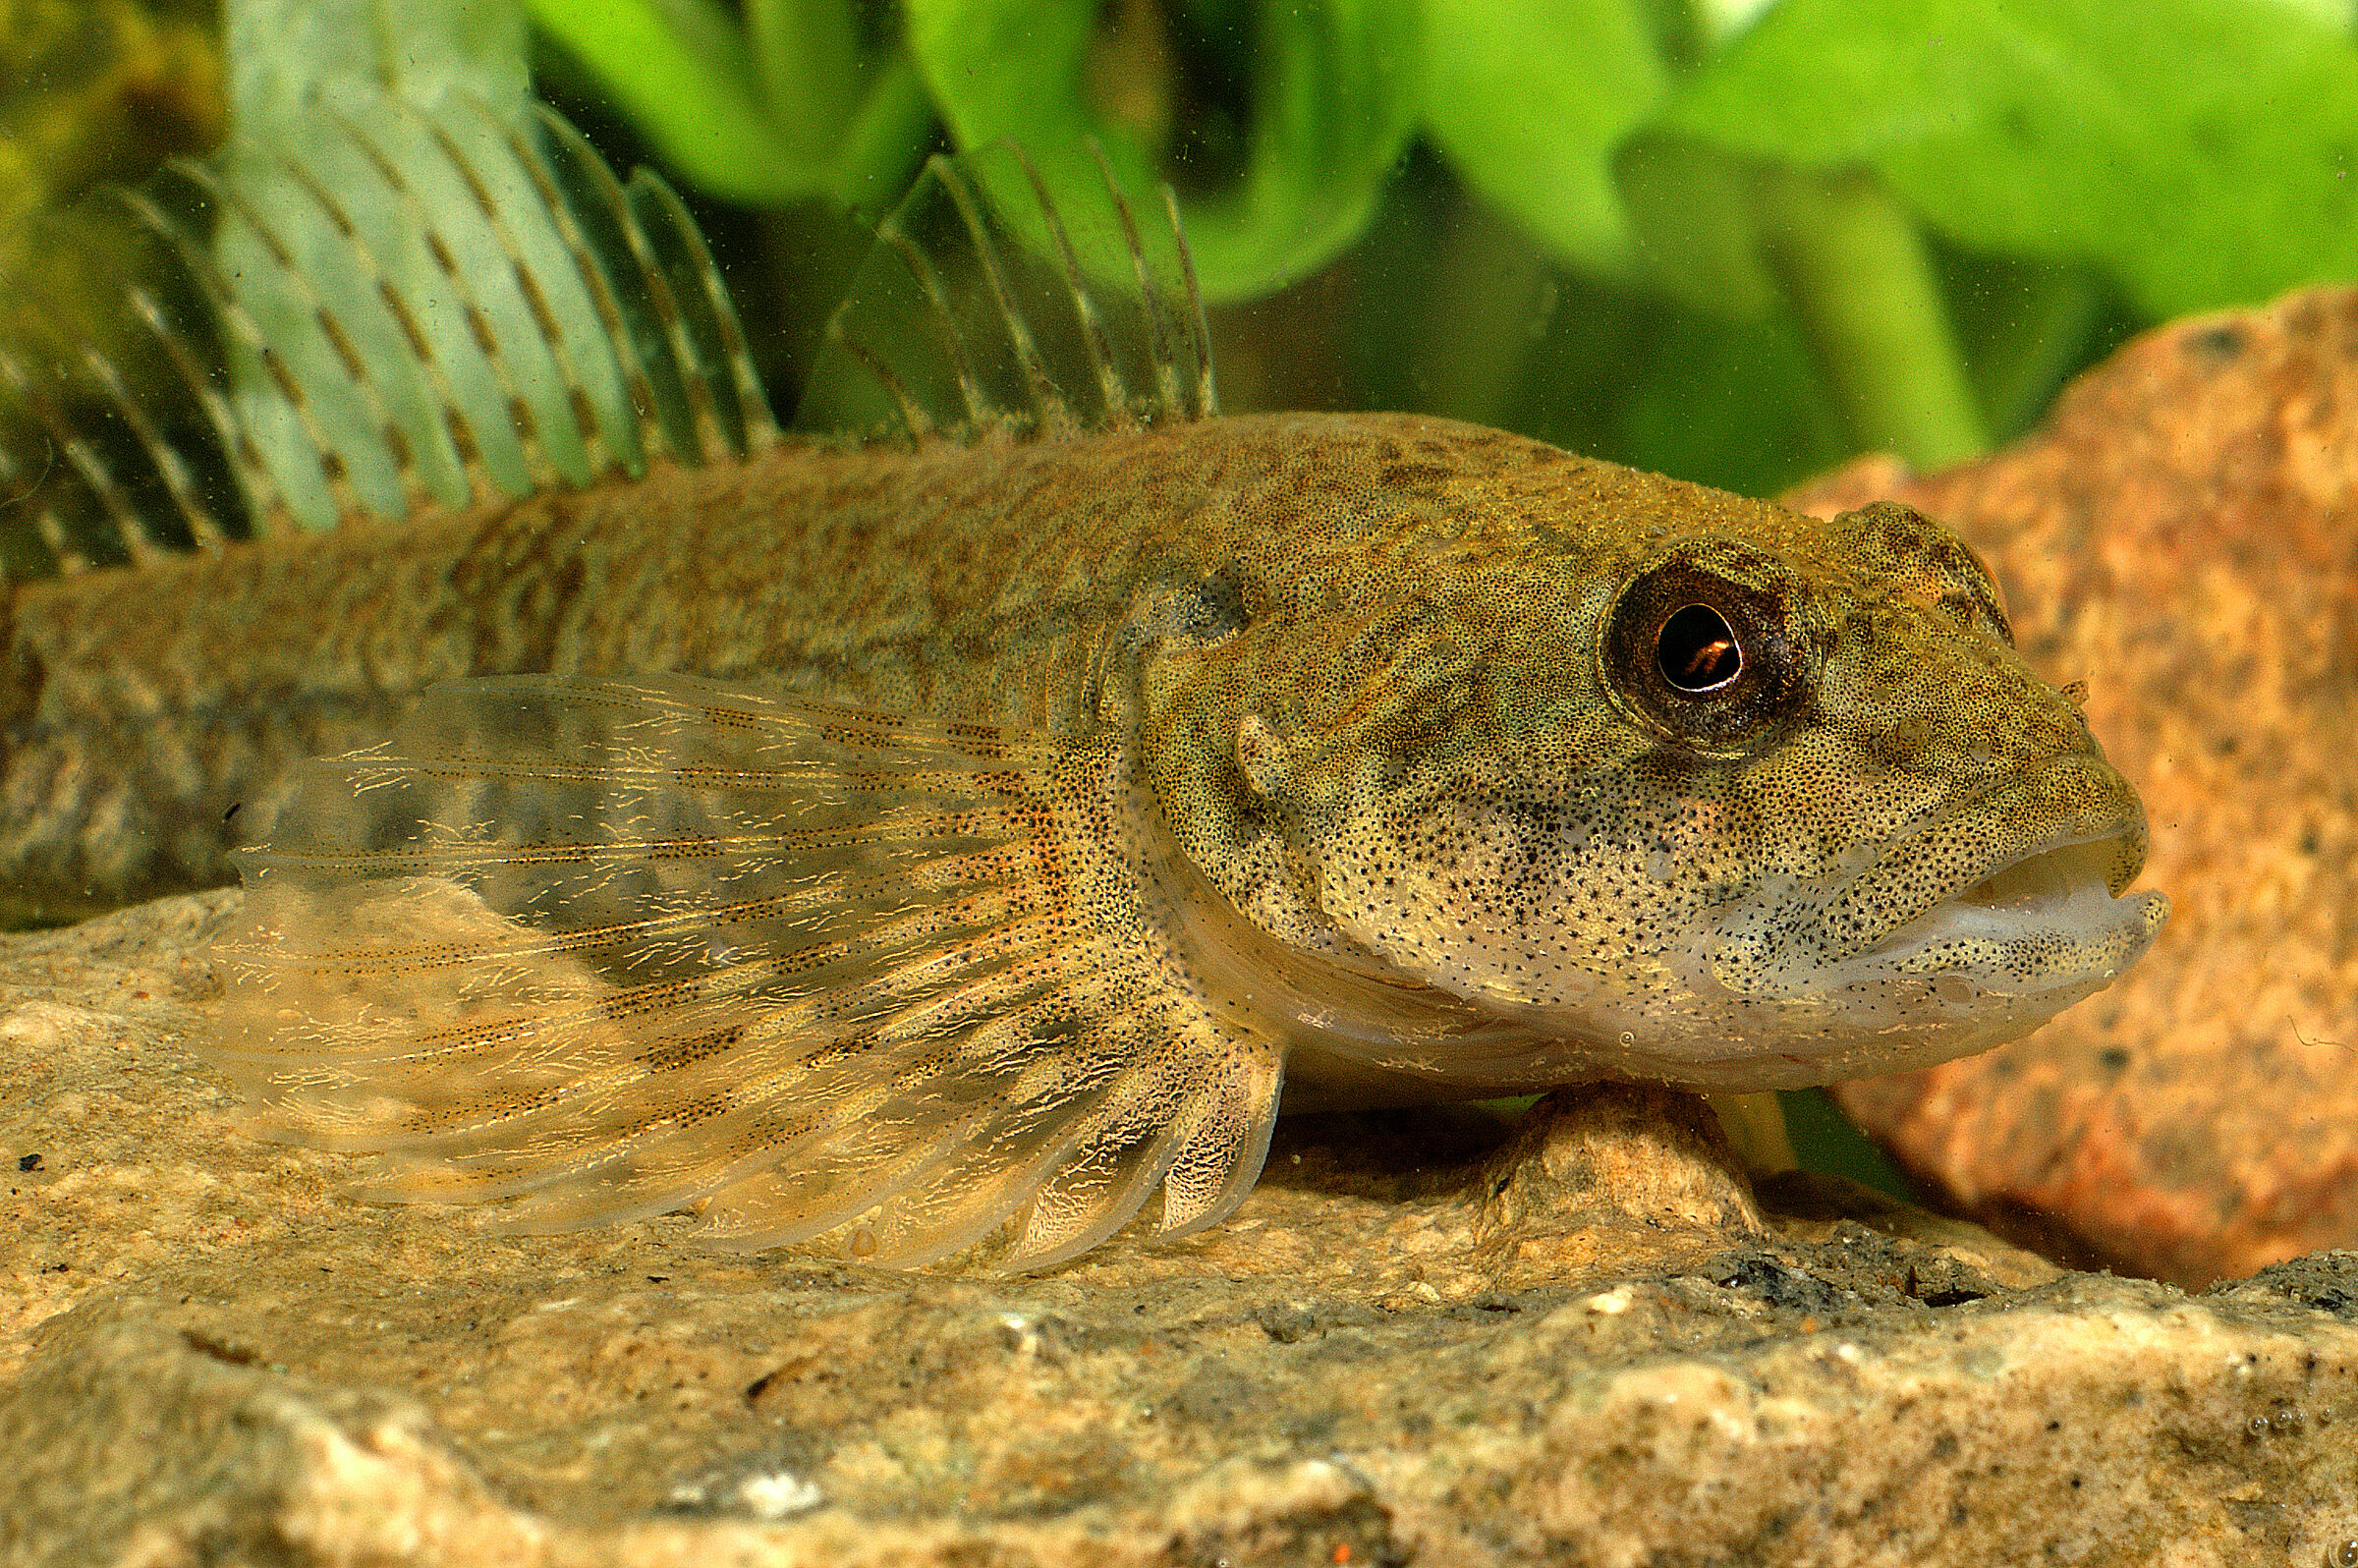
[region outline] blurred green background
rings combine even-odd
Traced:
[[[654,161],[688,194],[710,231],[783,405],[864,243],[864,228],[905,190],[927,151],[1013,136],[1055,183],[1085,174],[1083,139],[1095,137],[1130,183],[1175,185],[1214,316],[1223,393],[1230,408],[1406,408],[1500,424],[1590,453],[1755,493],[1768,493],[1862,450],[1891,449],[1922,468],[1973,455],[2027,428],[2067,376],[2145,324],[2357,274],[2358,54],[2346,0],[528,0],[533,80],[620,162]],[[214,8],[166,0],[10,0],[0,11],[0,225],[217,139],[229,122]],[[433,4],[361,6],[392,54]],[[0,272],[41,263],[0,236]],[[249,35],[267,35],[268,5],[245,5]]]
[[[638,0],[597,6],[535,0],[542,84],[609,134],[627,132],[688,187],[763,214],[731,234],[732,277],[767,326],[772,367],[790,380],[842,266],[819,211],[848,201],[873,215],[908,180],[924,147],[1017,138],[1056,181],[1082,177],[1080,142],[1096,137],[1128,179],[1175,184],[1216,322],[1223,391],[1230,407],[1404,408],[1502,424],[1575,449],[1753,493],[1768,493],[1862,450],[1890,449],[1923,468],[1970,456],[2028,427],[2067,376],[2145,324],[2358,272],[2358,224],[2348,171],[2358,140],[2358,61],[2347,5],[2270,0],[906,0],[897,5],[829,0]]]

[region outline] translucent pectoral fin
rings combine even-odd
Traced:
[[[1096,1245],[1162,1188],[1164,1230],[1194,1229],[1232,1209],[1257,1175],[1278,1095],[1280,1049],[1201,1006],[1174,975],[1136,892],[1145,847],[1126,756],[1112,737],[1061,746],[989,728],[923,722],[695,681],[501,678],[438,688],[386,748],[316,764],[271,848],[247,856],[244,923],[221,942],[230,1027],[213,1054],[289,1138],[381,1155],[373,1197],[502,1202],[518,1228],[553,1231],[694,1206],[705,1241],[748,1248],[832,1237],[850,1257],[906,1267],[1003,1233],[1000,1266],[1044,1266]]]

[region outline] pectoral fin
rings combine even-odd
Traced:
[[[1096,1245],[1162,1188],[1164,1232],[1207,1225],[1236,1205],[1259,1172],[1278,1095],[1282,1050],[1197,1002],[1139,899],[1141,868],[1157,851],[1118,736],[1059,745],[988,728],[923,722],[684,679],[598,681],[538,677],[472,681],[436,689],[387,748],[315,764],[272,848],[247,856],[245,924],[223,942],[231,1030],[215,1054],[291,1138],[381,1154],[375,1197],[500,1201],[520,1229],[558,1230],[694,1206],[702,1240],[743,1249],[831,1237],[849,1257],[907,1267],[1004,1232],[998,1266],[1045,1266]]]

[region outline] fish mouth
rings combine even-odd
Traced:
[[[1848,982],[1912,976],[1928,979],[1936,1000],[1962,1007],[2065,990],[2084,993],[2110,981],[2148,947],[2166,918],[2168,902],[2162,894],[2130,889],[2145,861],[2146,825],[2142,806],[2124,779],[2099,757],[2076,756],[2059,759],[2027,779],[1967,800],[1893,849],[1828,911],[1855,935],[1847,953],[1831,961],[1832,977]],[[1918,912],[1885,914],[1881,929],[1859,930],[1860,918],[1869,908],[1891,912],[1896,890],[1913,885]]]
[[[2023,997],[2059,988],[2100,985],[2116,977],[2148,947],[2167,917],[2167,898],[2153,891],[2113,891],[2115,868],[2132,849],[2116,836],[2068,839],[2019,856],[1862,951],[1843,966],[1930,977],[1936,998],[1964,1006],[1987,996]]]

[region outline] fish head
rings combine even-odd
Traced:
[[[1345,941],[1396,975],[1549,1041],[1532,1081],[1580,1072],[1729,1090],[1796,1087],[1942,1060],[2014,1038],[2117,977],[2154,939],[2167,902],[2130,887],[2144,862],[2147,826],[2136,791],[2105,758],[2071,697],[2040,678],[2018,653],[1991,573],[1941,524],[1890,502],[1825,521],[1680,485],[1709,501],[1678,509],[1687,526],[1535,528],[1459,558],[1422,590],[1397,592],[1365,672],[1280,725],[1249,713],[1239,728],[1239,768],[1263,801],[1279,810],[1319,910]]]

